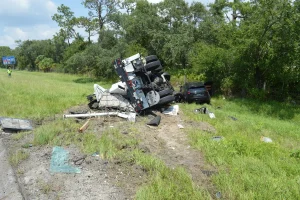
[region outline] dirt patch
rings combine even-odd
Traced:
[[[30,147],[23,150],[30,154],[29,158],[21,163],[15,170],[19,181],[23,187],[25,199],[35,200],[60,199],[134,199],[134,196],[139,187],[147,181],[147,173],[138,165],[117,160],[107,161],[98,156],[87,155],[84,161],[78,166],[82,172],[78,174],[50,173],[50,163],[53,146],[44,146],[42,147]],[[137,136],[140,142],[139,148],[144,152],[152,154],[165,162],[170,168],[174,168],[178,166],[183,167],[190,173],[193,180],[196,184],[203,188],[208,189],[212,195],[215,191],[209,177],[217,170],[206,164],[200,151],[193,149],[189,144],[186,129],[193,128],[213,133],[216,130],[211,125],[205,122],[182,121],[181,112],[176,116],[170,116],[158,113],[162,117],[159,127],[150,127],[145,124],[152,118],[148,116],[138,117],[133,130],[138,132]],[[127,121],[118,117],[102,117],[94,120],[90,120],[87,131],[95,133],[99,138],[105,129],[114,127],[118,128],[121,134],[128,134],[132,129]],[[9,136],[5,136],[5,143],[8,148],[12,152],[33,141],[33,133],[18,141]],[[73,160],[84,156],[76,146],[70,145],[63,148],[69,152],[69,158],[70,164],[74,165]],[[63,113],[65,114],[90,112],[85,106],[78,106]],[[88,119],[75,119],[79,124],[83,124]],[[56,117],[47,119],[49,121],[55,120]],[[184,127],[182,130],[179,125]]]
[[[25,148],[20,148],[26,144],[30,144],[33,140],[33,133],[18,141],[12,139],[11,135],[5,135],[4,139],[5,145],[12,154],[20,149],[30,154],[29,158],[18,165],[15,169],[15,173],[22,188],[24,198],[32,200],[65,199],[69,200],[74,199],[93,199],[97,200],[100,199],[107,200],[116,199],[120,200],[127,199],[133,199],[138,187],[145,182],[147,175],[140,166],[135,165],[131,163],[123,163],[117,160],[110,161],[103,159],[97,155],[83,155],[76,146],[73,145],[62,147],[69,152],[69,162],[72,166],[80,168],[81,174],[53,173],[50,172],[50,165],[53,147],[51,146],[36,146]],[[93,120],[90,128],[98,132],[103,129],[103,124],[108,123],[121,125],[120,119]],[[73,161],[86,156],[85,160],[79,165],[75,165]],[[107,128],[111,127],[106,124]]]
[[[171,116],[160,114],[162,118],[161,119],[161,124],[157,127],[153,127],[147,126],[142,123],[139,124],[140,129],[141,145],[150,151],[150,153],[156,156],[164,161],[168,166],[172,168],[180,166],[185,168],[187,172],[191,174],[193,181],[198,185],[209,190],[211,192],[215,192],[215,191],[207,173],[207,171],[212,172],[216,170],[211,166],[206,164],[204,160],[203,156],[200,151],[193,149],[189,144],[188,137],[186,131],[187,128],[196,127],[196,129],[202,130],[210,132],[214,132],[215,130],[211,125],[205,122],[193,122],[189,121],[187,122],[182,119],[180,114],[176,116]]]

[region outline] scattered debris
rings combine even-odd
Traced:
[[[195,113],[206,114],[207,114],[208,109],[206,107],[202,107],[198,109],[195,109],[194,111]]]
[[[163,111],[163,114],[176,116],[177,115],[178,115],[179,110],[179,106],[177,105],[173,105],[175,106],[171,106],[167,108],[167,109]]]
[[[177,124],[180,129],[184,129],[184,126],[180,124]]]
[[[211,139],[214,141],[217,141],[218,142],[224,139],[222,136],[215,136]]]
[[[75,165],[81,165],[85,160],[87,156],[88,155],[85,155],[77,159],[73,159],[73,161]]]
[[[215,113],[210,112],[206,107],[202,107],[198,109],[195,109],[194,111],[195,113],[206,114],[208,114],[210,118],[216,118],[214,114]]]
[[[128,121],[133,122],[135,122],[136,114],[137,113],[129,113],[113,112],[105,112],[101,113],[95,113],[79,114],[73,114],[69,115],[67,114],[63,115],[63,118],[68,118],[72,117],[76,118],[81,117],[88,117],[105,116],[118,116],[122,118],[128,119]]]
[[[79,128],[79,132],[82,133],[83,132],[88,128],[90,119],[89,119],[83,124],[84,125]]]
[[[260,140],[266,143],[272,143],[273,142],[271,138],[267,137],[261,136]]]
[[[158,126],[159,125],[161,120],[161,116],[156,116],[156,117],[151,120],[151,121],[147,123],[147,125],[154,126]]]
[[[210,118],[213,119],[211,118],[216,118],[214,114],[215,113],[210,112],[209,115]]]
[[[216,196],[219,200],[222,196],[220,191],[216,193]]]
[[[236,118],[232,116],[227,116],[230,118],[235,121],[237,121],[237,118]]]
[[[61,147],[55,146],[57,147],[53,147],[52,156],[51,155],[50,172],[53,173],[81,173],[81,170],[68,164],[68,151],[65,150]]]
[[[32,130],[33,128],[30,121],[28,120],[22,119],[6,118],[0,118],[0,124],[2,125],[2,129],[10,129],[15,131],[26,130]]]
[[[217,173],[214,171],[205,170],[201,170],[202,173],[209,177],[215,174]]]
[[[91,155],[91,156],[95,157],[99,157],[100,154],[98,153],[100,152],[96,152]]]

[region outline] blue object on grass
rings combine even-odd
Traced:
[[[61,147],[55,146],[57,147],[53,147],[52,155],[51,159],[50,168],[50,172],[55,173],[59,172],[66,173],[80,173],[81,171],[80,169],[72,166],[68,164],[68,151],[65,150]]]

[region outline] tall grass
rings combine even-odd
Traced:
[[[204,152],[207,161],[218,167],[220,173],[212,178],[217,186],[228,199],[299,199],[300,193],[300,170],[299,166],[300,162],[300,130],[299,128],[300,110],[299,106],[284,104],[273,102],[262,102],[246,100],[236,100],[230,101],[219,99],[214,99],[211,106],[206,107],[215,114],[216,119],[210,119],[208,115],[196,114],[192,110],[200,106],[194,104],[181,106],[188,119],[193,119],[197,121],[206,121],[213,125],[217,131],[214,135],[203,131],[189,130],[189,134],[192,145]],[[259,140],[262,135],[272,139],[273,143],[265,143]],[[212,140],[212,136],[222,136],[225,138],[219,142]],[[238,120],[235,121],[230,117],[234,117]]]
[[[72,75],[52,73],[31,72],[23,71],[13,71],[11,79],[8,77],[5,70],[0,69],[0,116],[20,118],[40,119],[55,114],[60,113],[64,110],[72,106],[84,103],[87,103],[86,96],[94,92],[93,85],[95,83],[102,84],[102,86],[109,86],[106,84],[100,83],[95,80],[92,80],[88,78]]]

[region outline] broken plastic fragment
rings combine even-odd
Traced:
[[[271,138],[265,137],[263,136],[259,139],[262,141],[266,143],[272,143],[273,142]]]

